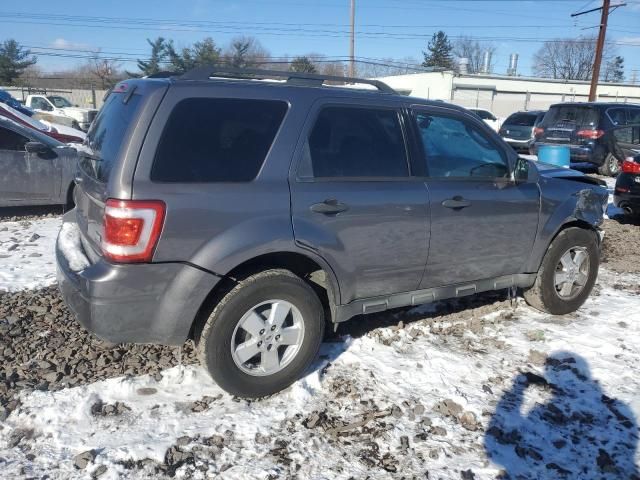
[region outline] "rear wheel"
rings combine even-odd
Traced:
[[[221,388],[234,395],[247,398],[257,398],[275,393],[289,386],[301,376],[314,359],[319,349],[324,334],[324,314],[322,304],[313,289],[299,277],[286,270],[268,270],[243,279],[217,303],[206,322],[201,333],[198,349],[201,362]]]
[[[596,280],[599,266],[599,251],[595,233],[586,229],[576,228],[569,228],[559,233],[548,248],[533,286],[524,292],[524,297],[528,304],[535,308],[548,313],[559,315],[570,313],[578,309],[587,299]]]
[[[614,177],[617,176],[620,170],[620,165],[618,159],[611,154],[608,154],[602,166],[598,167],[598,173],[605,176],[610,176]]]

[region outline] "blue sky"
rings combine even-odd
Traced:
[[[0,11],[0,39],[13,38],[37,51],[66,55],[86,55],[80,51],[100,48],[103,52],[125,58],[143,56],[150,52],[145,39],[161,35],[174,40],[180,47],[210,35],[223,47],[233,36],[248,35],[257,37],[273,56],[294,55],[314,52],[334,56],[348,56],[349,0],[329,0],[321,2],[310,0],[182,0],[176,1],[140,0],[93,2],[85,0],[1,2]],[[453,38],[464,35],[487,39],[497,48],[494,72],[505,73],[510,53],[520,53],[520,74],[529,74],[532,55],[545,39],[595,33],[599,17],[598,11],[572,20],[570,13],[598,6],[601,0],[482,1],[478,0],[357,0],[356,30],[360,32],[356,42],[356,56],[375,58],[392,57],[398,59],[409,57],[421,60],[429,36],[440,28]],[[625,57],[627,79],[635,68],[640,82],[640,0],[626,0],[628,5],[611,13],[608,39],[619,43],[617,52]],[[47,72],[84,62],[76,58],[41,56],[38,64]],[[123,63],[124,68],[135,70],[133,63]],[[108,17],[106,21],[86,17]]]

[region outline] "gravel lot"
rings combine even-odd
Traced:
[[[0,294],[0,466],[9,477],[148,478],[153,477],[220,478],[509,478],[508,473],[522,473],[521,478],[639,478],[633,464],[638,430],[631,414],[599,389],[630,402],[636,395],[640,376],[640,348],[634,310],[624,313],[640,296],[639,272],[640,223],[617,217],[606,221],[602,273],[592,300],[577,314],[555,319],[538,314],[519,302],[515,311],[506,295],[500,292],[375,315],[343,324],[323,345],[323,356],[311,377],[284,394],[253,403],[231,398],[209,383],[196,364],[192,343],[180,348],[107,344],[88,335],[69,314],[55,286]],[[518,385],[542,387],[528,400],[534,414],[544,418],[555,415],[554,428],[564,429],[555,446],[541,445],[543,437],[558,433],[552,429],[512,437],[507,425],[511,418],[494,414]],[[179,418],[173,428],[182,433],[161,448],[162,455],[133,454],[135,441],[126,436],[121,449],[107,445],[114,432],[152,428],[144,421],[155,410]],[[82,405],[94,440],[65,440],[63,434],[46,428],[50,405],[62,404],[69,395]],[[553,378],[568,391],[582,375],[575,369],[582,356],[590,362],[598,387],[591,387],[583,404],[570,395],[549,404],[549,397],[559,393]],[[554,457],[572,437],[588,436],[590,431],[611,437],[618,451],[590,441],[585,447],[575,441],[570,454],[576,469],[564,471]],[[37,220],[56,211],[0,212],[4,220]],[[116,382],[136,386],[134,397],[102,394]],[[152,396],[171,384],[178,389],[169,400]],[[192,373],[195,384],[205,383],[206,394],[189,383],[179,384]],[[615,426],[616,420],[633,424],[634,434]],[[82,431],[81,424],[70,419],[68,429]],[[579,470],[583,460],[595,469],[587,473]],[[616,435],[633,439],[627,449]],[[565,349],[579,353],[559,355],[552,353]],[[565,379],[568,370],[575,378]]]

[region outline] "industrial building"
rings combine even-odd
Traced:
[[[490,110],[498,116],[504,117],[516,111],[546,109],[552,104],[565,101],[587,101],[590,87],[589,82],[494,74],[466,74],[449,71],[441,71],[384,77],[380,79],[402,94],[437,100],[442,100],[470,108],[482,108]],[[616,83],[602,83],[598,85],[597,101],[640,103],[640,85]]]

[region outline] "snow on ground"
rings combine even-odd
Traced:
[[[640,458],[637,452],[637,418],[640,413],[640,317],[636,276],[616,275],[603,270],[595,294],[577,314],[554,318],[531,309],[520,301],[514,311],[505,301],[497,307],[464,311],[454,317],[430,321],[433,305],[394,315],[407,324],[376,329],[363,336],[325,344],[313,372],[281,394],[254,403],[232,398],[220,390],[199,366],[180,366],[164,371],[160,380],[148,376],[113,378],[86,386],[23,395],[20,409],[11,414],[0,429],[0,456],[6,463],[2,470],[7,477],[49,474],[50,478],[87,478],[91,472],[107,470],[101,478],[139,478],[153,475],[150,470],[130,470],[132,462],[141,461],[143,465],[166,461],[168,452],[195,452],[195,472],[188,463],[177,468],[176,475],[199,479],[225,471],[221,478],[383,478],[430,474],[429,478],[458,479],[470,468],[477,479],[494,479],[501,469],[530,478],[614,479],[627,478]],[[74,456],[92,449],[97,457],[84,471],[75,469]],[[31,432],[27,451],[8,447],[16,432]],[[91,409],[124,404],[119,415],[96,415]],[[355,423],[370,418],[365,426]],[[558,471],[572,472],[564,477]]]
[[[385,326],[369,330],[353,325],[341,325],[341,331],[350,333],[323,345],[319,360],[307,376],[279,395],[253,402],[233,398],[217,387],[203,369],[194,365],[174,367],[157,376],[118,377],[78,387],[21,394],[21,404],[0,426],[0,466],[3,478],[41,477],[66,478],[150,478],[158,475],[158,464],[172,467],[161,471],[184,478],[282,478],[347,479],[419,478],[460,479],[491,479],[506,473],[523,478],[615,479],[634,478],[640,459],[637,449],[640,381],[640,276],[602,270],[593,295],[576,314],[554,317],[536,312],[519,299],[515,308],[491,295],[484,301],[465,299],[382,314]],[[0,289],[34,288],[54,282],[53,248],[60,219],[45,219],[28,222],[0,222]],[[76,469],[77,455],[91,451],[86,469]]]
[[[61,225],[61,218],[46,218],[35,221],[28,220],[17,222],[0,222],[0,291],[15,291],[25,289],[33,289],[53,284],[56,280],[54,251],[56,238]]]

